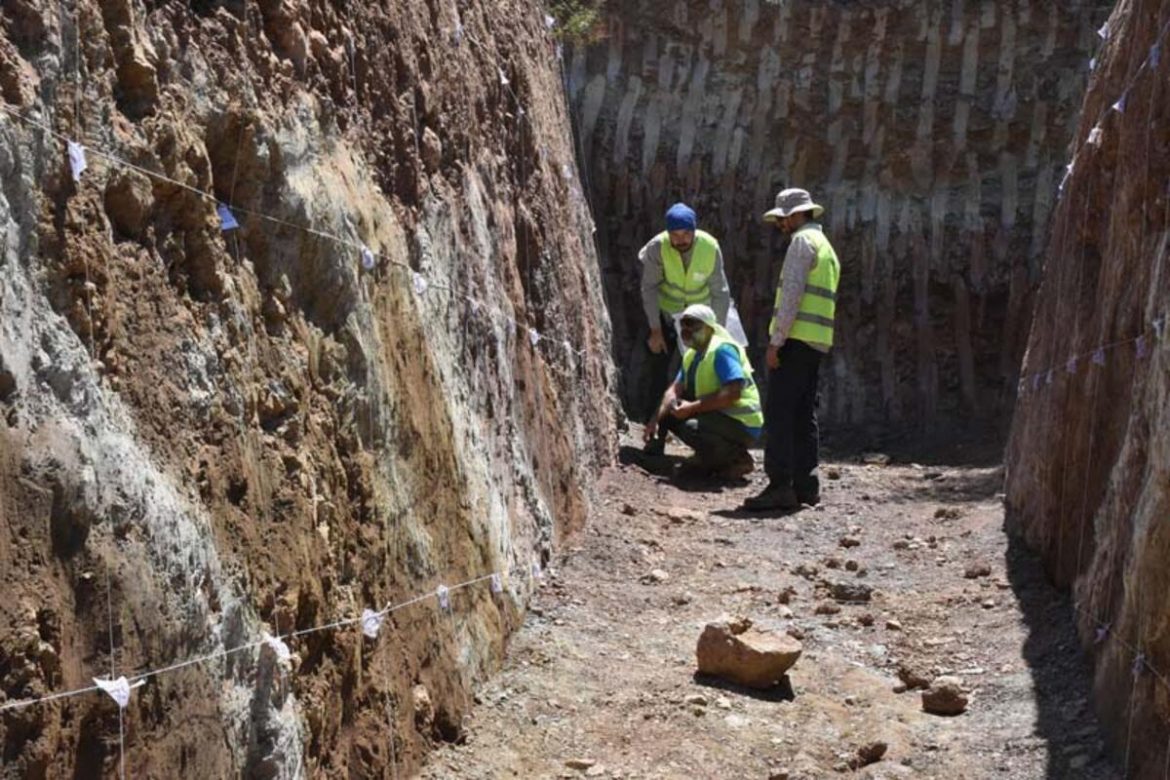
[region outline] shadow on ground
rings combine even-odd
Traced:
[[[1074,610],[1067,593],[1053,586],[1045,577],[1042,561],[1020,538],[1009,533],[1009,544],[1005,555],[1008,577],[1019,604],[1028,633],[1023,649],[1023,655],[1033,681],[1037,711],[1034,734],[1045,741],[1048,755],[1046,780],[1115,780],[1123,776],[1104,754],[1099,725],[1092,712],[1091,697],[1092,668],[1076,635]],[[1093,723],[1097,728],[1076,730],[1075,724]]]
[[[735,684],[721,678],[696,672],[693,676],[693,681],[700,686],[721,690],[741,696],[748,697],[762,701],[775,703],[795,701],[796,695],[788,675],[784,676],[776,686],[765,689],[758,689]]]

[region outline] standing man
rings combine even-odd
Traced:
[[[666,213],[666,230],[647,243],[638,254],[642,265],[641,290],[643,307],[650,331],[648,345],[652,356],[650,364],[653,379],[649,403],[656,403],[678,370],[679,356],[674,320],[690,304],[710,305],[720,325],[725,324],[730,303],[730,293],[724,270],[722,254],[717,240],[708,233],[697,228],[697,218],[693,209],[683,203],[676,203]],[[658,435],[646,443],[645,452],[651,455],[662,455],[667,431],[660,429]],[[650,406],[648,418],[656,407]]]
[[[663,396],[656,412],[644,429],[645,442],[651,442],[660,428],[672,432],[694,450],[693,464],[705,474],[731,480],[741,479],[752,471],[755,466],[748,450],[759,438],[764,422],[759,395],[750,362],[744,350],[718,322],[712,308],[697,304],[686,307],[680,318],[681,337],[686,348],[681,369]]]
[[[818,456],[819,438],[817,416],[819,362],[833,345],[836,301],[840,273],[838,257],[817,221],[824,211],[804,189],[785,189],[778,194],[774,208],[766,213],[763,219],[791,238],[780,275],[766,356],[769,372],[765,414],[767,437],[764,467],[770,482],[764,492],[743,502],[745,510],[793,509],[819,502]]]

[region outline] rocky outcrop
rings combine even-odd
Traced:
[[[91,685],[94,676],[133,675],[205,655],[209,660],[150,678],[134,692],[125,718],[128,773],[196,777],[386,776],[406,773],[433,740],[459,740],[470,684],[496,666],[533,584],[528,572],[584,516],[593,471],[612,457],[615,414],[608,336],[587,210],[577,181],[555,48],[540,7],[532,1],[339,5],[318,0],[141,4],[125,0],[15,1],[0,8],[0,598],[0,704]],[[0,748],[6,776],[109,776],[116,771],[119,725],[114,702],[94,693],[0,713]],[[288,638],[289,660],[260,643],[264,635],[300,632],[483,575],[505,571],[502,593],[484,583],[449,593],[449,611],[430,600],[389,614],[377,640],[363,638],[359,624]],[[65,160],[67,138],[87,146],[89,167],[75,184]],[[241,228],[221,233],[215,201],[231,205]],[[417,718],[417,689],[427,693],[428,716]]]
[[[1170,159],[1167,40],[1153,50],[1157,35],[1170,24],[1170,9],[1155,0],[1121,2],[1109,20],[1070,156],[1072,164],[1056,213],[1028,346],[1008,453],[1007,505],[1010,528],[1041,553],[1053,578],[1072,589],[1080,634],[1094,661],[1097,707],[1130,777],[1162,777],[1165,770],[1170,721],[1170,616],[1164,604],[1170,585],[1170,418],[1170,339],[1165,335],[1170,287]]]
[[[671,202],[683,198],[698,208],[701,223],[722,239],[731,285],[757,356],[765,337],[783,246],[759,221],[780,187],[805,186],[828,208],[824,223],[843,261],[839,347],[824,371],[823,417],[837,423],[920,424],[930,430],[938,420],[977,416],[997,420],[1010,403],[1051,210],[1083,91],[1094,34],[1111,4],[1101,0],[1070,3],[964,0],[853,2],[692,0],[674,3],[643,0],[610,4],[606,35],[599,43],[574,50],[568,80],[593,205],[627,408],[637,414],[646,383],[645,324],[638,297],[637,248],[662,227],[662,214]]]

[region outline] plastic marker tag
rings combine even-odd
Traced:
[[[509,86],[510,82],[502,68],[498,69],[500,84],[503,86]]]
[[[130,697],[131,687],[126,677],[122,676],[114,680],[94,678],[94,683],[111,697],[118,705],[121,709],[125,709],[128,705]],[[142,683],[140,682],[133,687],[139,687]]]
[[[1110,33],[1110,28],[1107,20],[1097,32],[1098,36],[1103,40],[1108,40]]]
[[[502,575],[499,573],[493,573],[490,578],[490,589],[493,594],[500,594],[503,590],[503,584]]]
[[[82,174],[87,168],[87,163],[85,149],[81,144],[70,140],[67,145],[69,161],[74,182],[79,182]]]
[[[440,585],[436,591],[436,597],[437,595],[439,605],[442,609],[446,610],[450,609],[450,604],[449,591],[448,587],[444,585]]]
[[[1127,95],[1124,94],[1113,104],[1112,109],[1120,113],[1124,113],[1126,105],[1127,99]]]
[[[220,222],[221,231],[226,232],[232,230],[238,229],[240,226],[234,215],[228,206],[222,203],[217,205],[216,212]]]
[[[554,29],[556,25],[556,20],[553,16],[546,14],[544,18],[545,25],[548,30]]]
[[[376,258],[373,252],[367,246],[363,245],[361,249],[361,263],[364,270],[371,271],[376,267]]]
[[[425,277],[423,277],[419,272],[412,272],[412,284],[414,292],[419,295],[424,294],[427,290],[429,285]]]
[[[531,566],[531,572],[533,577],[537,580],[543,580],[543,573],[541,567],[539,563],[534,562]]]
[[[541,339],[540,334],[533,328],[528,328],[528,335],[530,343],[533,347],[538,345]]]
[[[1109,633],[1110,626],[1101,626],[1096,629],[1095,644],[1100,644],[1105,641]]]
[[[363,611],[361,621],[363,634],[370,639],[376,639],[385,618],[384,613],[367,609]]]
[[[1093,146],[1100,146],[1102,140],[1103,132],[1101,127],[1097,126],[1092,129],[1088,137],[1088,143]]]
[[[265,633],[263,639],[266,645],[271,648],[281,663],[287,664],[291,658],[291,651],[285,642],[281,639]]]

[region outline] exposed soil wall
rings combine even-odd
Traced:
[[[732,287],[754,347],[763,345],[783,246],[759,219],[782,186],[805,186],[827,209],[825,225],[843,263],[839,346],[825,372],[823,418],[832,422],[941,431],[957,418],[998,421],[1011,403],[1051,209],[1082,98],[1090,52],[1110,3],[1017,1],[747,2],[611,2],[602,39],[574,51],[568,77],[599,233],[605,283],[614,322],[616,357],[623,370],[623,398],[633,414],[646,387],[646,326],[638,298],[637,249],[661,228],[668,204],[683,198],[697,207],[702,224],[721,238]]]
[[[387,777],[392,758],[404,773],[435,740],[459,740],[471,683],[497,665],[532,585],[524,572],[584,516],[593,470],[613,456],[615,420],[609,340],[588,215],[576,175],[559,69],[542,8],[527,0],[339,5],[317,0],[142,3],[129,0],[5,0],[0,15],[0,510],[0,703],[89,686],[93,676],[136,673],[343,618],[495,571],[514,570],[497,596],[484,584],[452,592],[447,614],[430,601],[392,613],[376,642],[352,626],[291,639],[292,669],[281,671],[271,651],[252,649],[152,678],[135,692],[126,715],[126,766],[135,777]],[[103,694],[0,712],[0,747],[5,777],[109,777],[119,757],[117,709]],[[89,168],[75,185],[59,136],[87,145]],[[212,199],[232,204],[242,228],[222,234]],[[373,270],[362,270],[362,244],[379,254]],[[101,151],[158,175],[145,177]]]
[[[1131,777],[1162,777],[1169,758],[1170,688],[1170,618],[1165,601],[1170,585],[1170,343],[1165,336],[1170,288],[1170,139],[1165,130],[1170,119],[1166,55],[1151,56],[1151,47],[1170,22],[1170,7],[1156,0],[1120,2],[1110,18],[1072,149],[1073,164],[1056,211],[1024,367],[1023,394],[1015,413],[1008,455],[1007,501],[1010,527],[1044,555],[1051,576],[1074,591],[1081,639],[1094,659],[1096,703]],[[1110,109],[1125,95],[1122,110]]]

